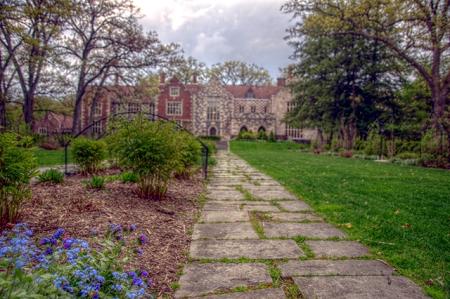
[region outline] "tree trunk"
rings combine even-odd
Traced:
[[[31,91],[25,94],[23,109],[23,111],[24,121],[27,128],[31,132],[33,132],[34,123],[33,119],[34,101],[34,95]]]
[[[0,95],[0,132],[2,132],[6,130],[6,102],[2,95]]]

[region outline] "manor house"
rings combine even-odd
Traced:
[[[159,95],[150,97],[144,95],[136,96],[135,88],[131,87],[117,86],[102,93],[100,100],[92,106],[91,97],[87,96],[82,104],[82,114],[81,129],[94,121],[93,132],[99,134],[106,128],[108,116],[120,112],[135,113],[141,111],[153,113],[163,118],[175,121],[191,132],[199,136],[219,136],[223,139],[227,140],[237,136],[242,131],[264,131],[268,134],[272,131],[278,139],[311,140],[315,135],[315,130],[291,128],[283,122],[286,112],[293,108],[292,96],[284,78],[279,78],[276,85],[260,86],[238,85],[221,85],[216,79],[206,84],[198,84],[195,75],[190,84],[184,84],[176,78],[166,79],[165,74],[160,74]]]

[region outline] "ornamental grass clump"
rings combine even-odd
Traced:
[[[38,178],[39,182],[43,183],[47,183],[58,184],[63,182],[64,180],[64,174],[56,169],[48,169],[38,175]]]
[[[106,157],[106,143],[102,141],[89,139],[84,137],[79,137],[73,141],[72,146],[72,155],[75,162],[80,168],[81,171],[85,174],[92,174],[97,172],[100,168],[101,163]]]
[[[0,135],[0,226],[9,222],[13,222],[16,218],[23,202],[31,196],[31,192],[29,186],[30,179],[36,174],[35,169],[37,165],[34,156],[30,150],[19,146],[18,140],[16,134],[4,133]]]
[[[141,197],[159,199],[165,195],[172,173],[179,167],[181,154],[178,134],[180,134],[173,123],[159,121],[151,122],[141,116],[137,116],[131,121],[125,121],[117,125],[114,131],[108,138],[108,144],[110,147],[110,151],[116,158],[122,168],[130,170],[138,176],[138,184]]]
[[[17,224],[12,230],[3,232],[0,238],[0,289],[0,298],[149,298],[148,288],[152,283],[147,271],[136,271],[124,272],[123,267],[125,263],[129,253],[123,245],[125,243],[122,239],[118,241],[108,238],[99,243],[98,249],[91,248],[85,240],[64,237],[64,229],[59,228],[50,236],[41,238],[39,242],[34,242],[33,233],[26,224]],[[134,247],[139,248],[140,241],[134,240]]]

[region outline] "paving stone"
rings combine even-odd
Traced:
[[[296,200],[297,198],[291,194],[287,192],[267,191],[260,191],[255,190],[251,192],[254,196],[261,200],[265,200],[269,201],[274,200]]]
[[[311,241],[313,240],[305,242],[312,250],[316,257],[320,258],[335,257],[359,257],[364,256],[369,254],[368,248],[364,246],[357,242],[351,241],[322,241],[324,240],[316,241]]]
[[[377,260],[308,260],[304,261],[290,261],[280,266],[283,277],[302,276],[312,276],[335,275],[358,276],[368,276],[387,275],[391,275],[394,270],[389,265]]]
[[[281,208],[287,211],[294,212],[309,211],[311,210],[310,206],[305,203],[305,202],[298,200],[294,201],[282,201],[278,202]]]
[[[234,259],[244,257],[254,259],[270,259],[293,258],[298,258],[305,255],[304,254],[293,240],[198,240],[191,243],[190,253],[191,257],[196,259],[209,258],[214,259],[227,258]]]
[[[200,221],[209,223],[212,222],[236,222],[249,221],[249,217],[248,212],[242,211],[204,211],[201,216]]]
[[[310,221],[314,221],[318,222],[319,221],[323,221],[323,219],[316,215],[308,213],[296,213],[280,212],[278,213],[268,213],[268,215],[273,221],[286,222],[295,222]]]
[[[214,200],[226,200],[226,201],[230,200],[234,201],[239,200],[243,200],[245,199],[244,195],[240,192],[236,190],[232,191],[226,191],[222,192],[218,191],[214,191],[207,194],[207,198]]]
[[[198,297],[197,299],[282,299],[286,298],[284,291],[281,289],[273,289],[267,288],[269,289],[263,289],[245,292],[239,292],[228,294],[217,295],[211,296]]]
[[[335,237],[342,238],[346,236],[343,232],[337,229],[329,224],[325,223],[277,223],[263,222],[263,226],[266,236],[270,238],[281,237],[290,237],[301,236],[311,238],[323,238],[321,239],[331,238]]]
[[[240,211],[240,204],[235,202],[223,201],[207,201],[203,209],[206,211]]]
[[[219,223],[195,224],[192,238],[193,240],[204,239],[259,239],[251,224],[247,223],[240,222],[238,223]]]
[[[275,206],[271,205],[246,205],[241,209],[244,211],[250,211],[267,212],[277,212],[281,211]]]
[[[175,294],[175,298],[191,297],[205,295],[217,291],[231,289],[240,286],[252,286],[265,283],[271,283],[272,279],[268,273],[268,269],[266,265],[258,263],[239,264],[221,263],[210,263],[208,264],[188,264],[184,269],[184,273],[179,280],[180,287]]]
[[[302,294],[304,299],[357,299],[361,298],[368,299],[423,299],[427,298],[419,287],[404,277],[394,276],[385,277],[381,276],[348,276],[344,277],[340,276],[329,276],[327,277],[297,277],[293,280],[298,286]]]

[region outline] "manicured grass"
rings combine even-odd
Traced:
[[[231,145],[231,150],[246,160],[253,166],[276,179],[301,198],[311,205],[315,211],[326,219],[348,233],[351,238],[357,240],[370,247],[372,253],[387,261],[397,269],[399,273],[409,277],[424,287],[427,293],[435,298],[449,298],[450,290],[450,171],[407,166],[369,161],[303,153],[297,150],[298,146],[291,143],[269,143],[234,141]]]
[[[37,159],[39,167],[40,166],[64,165],[64,149],[56,150],[45,150],[40,148],[36,148],[35,151],[35,155]],[[70,150],[69,149],[68,162],[68,163],[72,163]]]

